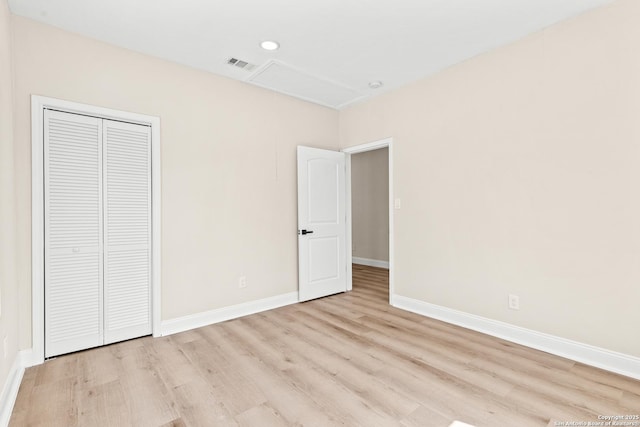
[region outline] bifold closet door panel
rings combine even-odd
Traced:
[[[96,346],[103,344],[103,337],[102,204],[102,121],[96,118],[48,110],[44,110],[44,117],[45,243],[45,356],[49,357]]]
[[[151,127],[108,120],[103,120],[104,191],[104,225],[105,255],[104,260],[105,344],[150,334],[152,330],[151,319],[151,165],[150,151]]]

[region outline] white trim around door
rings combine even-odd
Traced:
[[[116,110],[36,95],[32,95],[31,101],[32,141],[32,163],[31,167],[32,191],[32,332],[32,355],[27,362],[27,366],[43,363],[44,359],[44,179],[43,171],[44,159],[44,128],[43,124],[44,110],[49,109],[113,120],[122,121],[151,126],[151,151],[152,245],[152,302],[152,336],[161,336],[161,330],[161,202],[160,117]]]
[[[395,293],[394,289],[394,214],[393,169],[393,137],[383,139],[346,148],[341,151],[347,154],[346,163],[346,175],[347,203],[346,207],[347,211],[347,224],[346,245],[347,249],[352,247],[352,228],[351,191],[351,157],[350,155],[388,147],[389,198],[389,292],[389,302],[392,306]],[[347,250],[347,290],[352,290],[352,265],[353,259],[351,250]]]

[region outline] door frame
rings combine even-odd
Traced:
[[[152,116],[112,109],[36,95],[31,95],[31,147],[32,151],[31,174],[31,235],[32,275],[31,279],[32,305],[32,354],[29,366],[44,363],[45,324],[44,311],[44,181],[43,169],[44,165],[44,110],[49,109],[101,118],[151,126],[151,186],[152,246],[151,261],[152,265],[151,306],[152,333],[154,337],[161,336],[160,324],[161,320],[161,170],[160,143],[160,117]]]
[[[393,138],[389,137],[383,139],[345,148],[340,150],[346,154],[346,179],[347,221],[346,225],[347,229],[346,239],[347,251],[347,290],[351,292],[353,283],[352,266],[352,213],[351,204],[352,200],[351,183],[351,155],[388,147],[388,165],[389,187],[388,203],[389,221],[389,304],[393,305],[395,293],[394,280],[394,200],[393,173]]]

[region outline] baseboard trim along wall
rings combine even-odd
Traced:
[[[391,297],[392,305],[398,308],[503,339],[532,348],[573,360],[582,363],[640,380],[640,358],[616,352],[524,328],[455,310],[449,308],[402,296],[396,294]]]
[[[19,389],[26,367],[32,366],[31,359],[31,350],[26,350],[18,352],[10,370],[0,397],[0,427],[4,427],[8,426],[15,403]]]
[[[221,308],[168,320],[161,322],[161,335],[165,336],[229,320],[288,305],[293,304],[298,302],[298,292],[292,292],[263,299]]]
[[[388,261],[384,261],[365,258],[357,257],[352,257],[352,263],[362,265],[375,267],[389,269],[389,263]]]

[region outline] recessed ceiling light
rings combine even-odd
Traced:
[[[367,85],[372,89],[377,89],[383,86],[383,83],[380,81],[372,81]]]
[[[268,40],[261,42],[260,46],[264,49],[267,50],[271,51],[278,50],[280,46],[278,42],[269,40]]]

